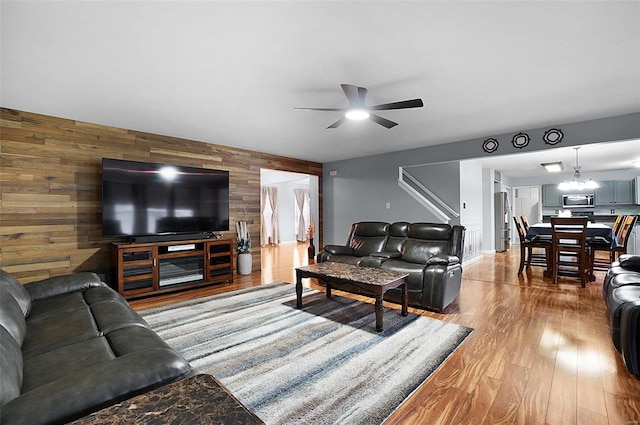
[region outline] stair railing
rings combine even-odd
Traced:
[[[449,206],[426,187],[406,171],[403,167],[399,167],[399,174],[398,185],[417,201],[427,209],[440,220],[444,223],[448,223],[452,217],[460,217],[459,213]]]

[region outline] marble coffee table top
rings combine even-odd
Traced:
[[[384,285],[407,277],[409,273],[398,272],[379,268],[355,266],[349,264],[334,262],[322,262],[324,263],[313,264],[306,266],[296,268],[297,271],[307,272],[311,274],[324,276],[347,281],[358,282],[365,282],[370,285]]]

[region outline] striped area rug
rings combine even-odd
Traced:
[[[295,286],[287,283],[260,286],[144,311],[140,313],[153,329],[186,358],[198,372],[213,374],[240,400],[268,424],[380,424],[443,362],[473,330],[466,327],[412,314],[402,318],[399,310],[385,308],[383,332],[376,332],[373,305],[334,295],[330,300],[321,292],[306,288],[303,295],[303,309],[295,309]]]

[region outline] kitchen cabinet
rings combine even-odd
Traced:
[[[598,182],[600,187],[595,190],[595,201],[596,205],[628,204],[632,204],[635,202],[634,187],[634,180],[613,180],[609,181],[604,181]]]
[[[634,180],[619,180],[614,182],[614,203],[623,204],[631,204],[635,202],[634,195]]]
[[[595,189],[595,201],[596,205],[608,205],[614,203],[614,190],[613,181],[598,181],[599,187]]]
[[[542,203],[543,207],[562,207],[562,192],[558,188],[558,184],[546,184],[542,186]]]

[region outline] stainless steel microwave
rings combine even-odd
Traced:
[[[562,194],[562,204],[563,208],[591,208],[595,206],[595,199],[594,194]]]

